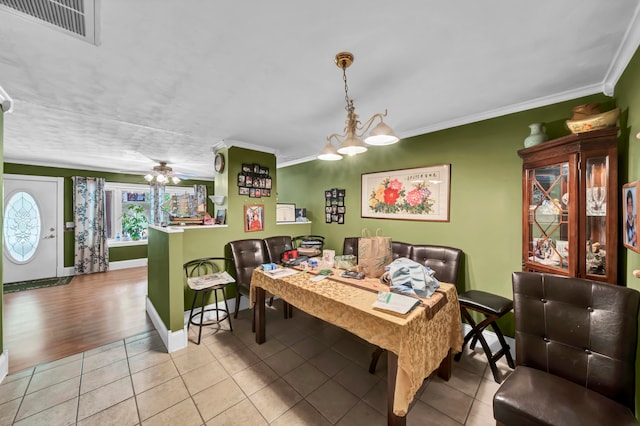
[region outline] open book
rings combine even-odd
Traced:
[[[415,298],[396,293],[380,291],[375,302],[373,303],[372,308],[378,309],[404,315],[411,311],[416,306],[420,303],[420,299]]]
[[[235,282],[235,280],[227,271],[222,271],[211,274],[200,276],[188,278],[188,283],[190,288],[194,290],[199,290],[214,286],[219,285]]]

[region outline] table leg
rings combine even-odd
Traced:
[[[398,358],[396,354],[391,351],[387,351],[388,356],[387,359],[387,373],[388,389],[387,393],[388,407],[388,426],[406,426],[406,416],[398,416],[394,414],[393,409],[395,392],[398,363]]]
[[[256,343],[261,344],[265,342],[266,338],[266,328],[265,305],[265,289],[256,286],[255,291],[255,296],[256,298],[254,308],[254,317],[256,329]]]
[[[438,369],[438,376],[447,382],[451,376],[452,364],[452,353],[450,348],[448,352],[442,361]]]

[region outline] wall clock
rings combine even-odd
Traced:
[[[224,169],[225,161],[224,155],[222,153],[218,153],[215,155],[214,164],[214,169],[217,173],[221,173]]]

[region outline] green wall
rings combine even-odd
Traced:
[[[73,222],[73,189],[72,176],[81,176],[101,177],[110,182],[142,184],[147,184],[143,176],[74,169],[38,166],[9,163],[4,163],[4,173],[13,174],[55,177],[64,177],[64,222]],[[147,246],[143,245],[133,246],[115,247],[109,249],[110,261],[118,261],[143,258],[147,258]],[[64,267],[70,267],[74,266],[74,231],[64,231]],[[213,194],[213,181],[185,180],[178,186],[192,186],[196,184],[207,185],[207,194]],[[212,213],[212,203],[208,201],[208,210]]]
[[[640,51],[637,51],[632,60],[625,70],[615,89],[615,96],[622,111],[620,123],[622,135],[621,140],[624,145],[624,151],[619,160],[620,173],[619,178],[620,186],[628,182],[640,180],[640,141],[635,136],[640,130]],[[621,265],[621,278],[626,280],[628,286],[640,290],[640,281],[631,274],[635,269],[640,269],[640,254],[620,246],[618,258]],[[640,404],[640,379],[637,372],[640,371],[640,357],[636,356],[636,415],[638,415]],[[640,335],[636,349],[636,354],[640,354]],[[619,223],[619,234],[623,234],[622,223]],[[623,199],[620,202],[619,211],[624,212],[622,208]]]
[[[620,186],[626,183],[640,180],[640,141],[635,136],[640,130],[640,51],[638,51],[624,72],[615,89],[615,95],[618,105],[622,111],[620,123],[622,135],[621,140],[624,145],[624,152],[619,159],[620,174],[619,179]],[[640,254],[621,246],[618,257],[622,266],[621,275],[629,287],[640,290],[640,281],[632,275],[633,270],[640,269]],[[622,223],[619,223],[619,233],[622,234]],[[619,207],[622,208],[622,199]]]
[[[225,205],[216,208],[228,208],[226,226],[213,228],[185,227],[184,232],[168,233],[152,228],[149,233],[149,244],[148,291],[149,297],[160,317],[169,330],[176,331],[183,329],[184,311],[190,309],[194,294],[188,287],[182,271],[182,264],[190,260],[205,257],[231,257],[227,243],[234,240],[247,239],[261,239],[272,236],[287,235],[292,236],[309,234],[312,225],[308,223],[276,224],[277,184],[276,162],[273,154],[255,151],[237,147],[219,150],[227,157],[225,171],[216,175],[215,189],[216,195],[225,195]],[[242,164],[258,164],[263,167],[268,167],[272,183],[271,197],[253,198],[238,194],[237,176],[241,171]],[[264,204],[264,231],[244,232],[244,207],[251,204]],[[231,286],[225,294],[229,299],[235,296],[234,290]],[[207,303],[213,303],[211,294]]]
[[[458,290],[481,289],[505,296],[511,296],[511,271],[521,270],[521,193],[522,163],[517,154],[529,132],[528,123],[545,121],[550,139],[570,133],[562,124],[570,117],[573,106],[592,101],[610,104],[611,100],[601,95],[566,102],[402,140],[398,144],[385,147],[370,147],[366,153],[334,162],[316,161],[279,169],[279,200],[305,207],[313,222],[312,232],[327,237],[326,246],[342,251],[343,237],[361,235],[362,229],[367,228],[374,234],[379,227],[383,235],[405,242],[453,246],[462,249],[465,254]],[[360,217],[361,173],[426,166],[451,163],[450,222],[442,222],[366,219]],[[324,223],[324,190],[334,187],[346,189],[345,225]]]

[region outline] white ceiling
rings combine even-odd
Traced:
[[[201,0],[100,0],[98,47],[14,14],[0,11],[0,84],[14,100],[14,111],[4,117],[4,158],[8,162],[143,174],[158,161],[167,161],[179,173],[201,178],[214,177],[212,148],[221,141],[275,153],[279,166],[312,159],[326,145],[326,135],[341,131],[346,117],[342,74],[333,61],[335,54],[346,49],[355,55],[355,62],[347,71],[349,93],[363,122],[375,112],[390,111],[386,121],[403,138],[599,92],[611,94],[614,85],[640,43],[637,0],[477,1],[419,0],[394,1],[368,0],[302,2],[294,0],[207,1]]]

